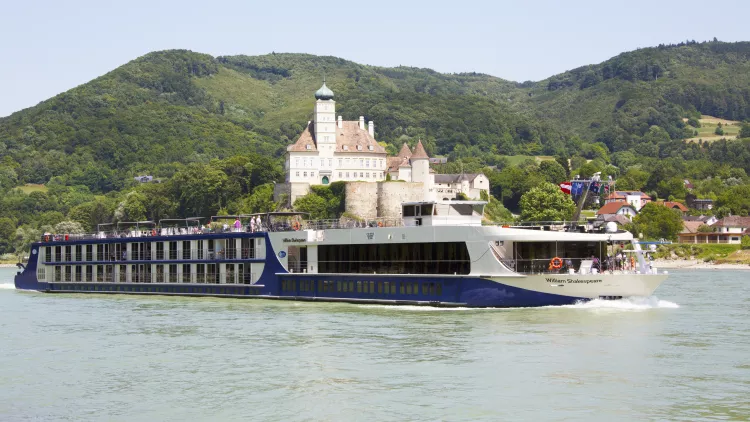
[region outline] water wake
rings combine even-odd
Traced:
[[[0,290],[5,289],[15,289],[15,287],[14,283],[0,283]]]
[[[670,309],[679,308],[679,305],[673,302],[661,300],[654,296],[649,297],[630,297],[617,300],[613,300],[595,299],[590,301],[577,303],[572,305],[563,305],[562,308],[585,309],[600,309],[623,310],[634,310],[636,311],[654,309]]]

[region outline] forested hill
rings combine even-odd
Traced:
[[[72,177],[94,165],[106,180],[88,186],[96,192],[119,187],[117,180],[143,172],[169,176],[176,163],[201,162],[248,151],[279,157],[311,117],[313,94],[325,72],[344,119],[356,120],[360,114],[375,121],[378,139],[395,147],[422,137],[430,153],[488,157],[490,165],[497,155],[574,154],[582,149],[579,139],[602,142],[613,152],[634,147],[655,124],[666,131],[672,141],[693,135],[682,119],[700,113],[741,121],[750,115],[750,43],[712,42],[644,49],[620,55],[601,64],[581,67],[537,83],[520,84],[481,74],[441,74],[428,69],[371,67],[336,58],[297,54],[215,57],[187,51],[152,52],[92,81],[0,120],[0,154],[19,164],[15,183],[44,183],[54,176]]]
[[[557,122],[560,126],[590,140],[600,140],[616,151],[626,149],[635,141],[646,134],[651,126],[657,125],[667,131],[673,140],[692,136],[681,121],[683,117],[697,117],[701,114],[732,120],[744,120],[750,118],[750,42],[726,43],[720,42],[690,43],[649,48],[621,54],[598,65],[584,66],[531,85],[528,109],[544,120]]]
[[[739,123],[727,131],[726,140],[699,141],[708,126],[700,127],[701,114],[733,120],[750,119],[750,43],[710,42],[661,46],[624,53],[601,64],[586,66],[537,82],[513,82],[482,74],[442,74],[431,70],[407,67],[387,68],[362,65],[338,58],[296,54],[215,57],[183,50],[154,52],[136,59],[96,79],[0,120],[0,253],[9,248],[2,246],[16,226],[38,228],[71,218],[89,227],[100,221],[216,213],[221,207],[230,212],[268,207],[267,186],[260,197],[250,195],[262,184],[283,180],[282,159],[285,147],[296,138],[312,115],[313,97],[324,74],[335,95],[338,111],[347,120],[374,119],[377,139],[394,155],[405,141],[412,145],[421,138],[430,154],[448,155],[450,164],[437,171],[485,171],[490,176],[494,195],[515,212],[520,195],[541,181],[601,171],[621,178],[623,188],[643,189],[662,197],[685,198],[680,179],[708,180],[697,192],[702,196],[719,197],[728,186],[750,186],[750,144],[738,139]],[[507,156],[555,155],[559,167],[541,166]],[[168,182],[161,185],[136,186],[132,176],[147,174]],[[44,184],[35,192],[16,189],[27,184]],[[728,206],[734,212],[750,208],[749,204]],[[334,209],[332,200],[321,198]],[[726,178],[732,185],[720,184]]]

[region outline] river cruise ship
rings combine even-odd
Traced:
[[[78,293],[206,296],[313,301],[337,301],[357,303],[459,307],[526,307],[570,304],[598,298],[613,299],[632,296],[650,296],[667,275],[651,267],[640,244],[628,233],[613,228],[551,223],[533,226],[482,225],[485,202],[475,201],[403,203],[401,219],[308,221],[300,213],[269,213],[237,217],[254,224],[239,223],[211,232],[196,227],[197,219],[182,220],[182,227],[175,227],[175,220],[140,224],[127,230],[104,230],[88,235],[47,235],[31,246],[29,259],[15,277],[16,288],[54,293]]]

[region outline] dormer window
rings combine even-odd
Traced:
[[[371,145],[369,145],[368,148],[368,150],[373,151],[374,149],[375,148]]]
[[[346,151],[348,150],[348,146],[347,145],[343,145],[342,149]]]
[[[309,145],[306,145],[306,149],[309,150],[311,149],[311,145],[307,144]]]
[[[362,146],[361,145],[357,145],[357,150],[360,151],[362,150]]]

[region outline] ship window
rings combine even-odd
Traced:
[[[379,282],[377,283],[378,287],[378,294],[382,294],[383,292],[383,282]]]
[[[411,217],[415,216],[415,206],[411,205],[408,205],[403,207],[403,216],[406,217]]]
[[[86,267],[85,275],[86,273],[85,280],[85,281],[90,282],[94,281],[93,280],[93,266],[89,266],[91,265],[87,266]]]
[[[191,265],[189,264],[183,264],[182,267],[182,282],[185,283],[190,283],[191,279]]]
[[[375,292],[375,283],[374,281],[370,281],[369,284],[370,286],[369,293],[374,294]]]
[[[318,247],[319,269],[321,273],[359,273],[400,274],[468,274],[470,269],[470,263],[468,251],[464,242],[437,242],[431,243],[378,244],[346,245],[322,245]]]
[[[52,260],[52,247],[46,247],[44,248],[45,252],[45,261],[47,262],[51,262]]]

